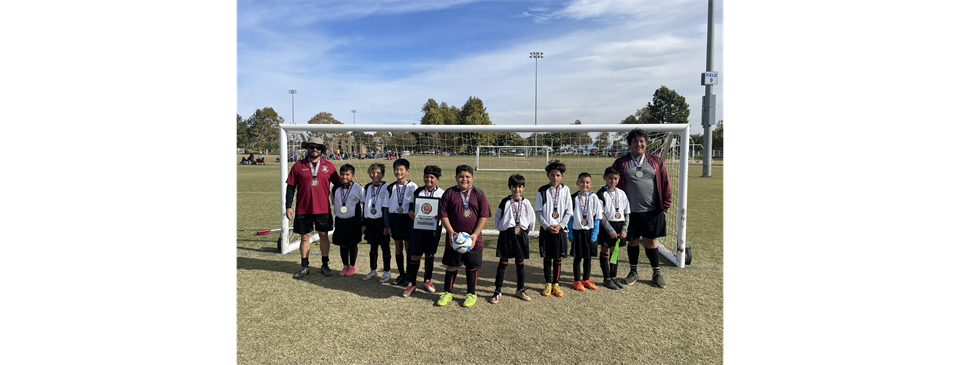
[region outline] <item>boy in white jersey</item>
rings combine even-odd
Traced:
[[[406,178],[409,172],[409,161],[401,157],[393,162],[394,175],[398,180],[388,186],[389,200],[389,214],[384,215],[388,232],[395,242],[395,260],[400,275],[391,284],[406,287],[406,274],[404,268],[404,253],[411,238],[412,220],[408,214],[414,191],[419,186]]]
[[[339,246],[343,268],[340,273],[341,276],[351,276],[356,270],[357,245],[362,239],[363,215],[362,201],[363,197],[363,187],[353,182],[355,168],[349,164],[344,164],[339,170],[341,185],[335,187],[333,193],[333,210],[335,218],[335,230],[332,238],[333,244]]]
[[[494,304],[500,303],[501,292],[505,271],[510,257],[515,259],[517,278],[517,288],[515,296],[525,301],[532,300],[526,293],[524,288],[525,278],[524,260],[529,258],[529,242],[528,235],[534,228],[536,216],[530,202],[521,196],[525,185],[525,178],[521,175],[515,174],[508,177],[508,186],[512,194],[505,198],[499,203],[495,216],[495,226],[499,233],[496,252],[499,262],[495,284],[495,291],[490,301]]]
[[[616,262],[611,262],[611,253],[617,248],[625,246],[627,233],[626,218],[630,213],[630,206],[624,191],[616,187],[619,181],[619,171],[612,166],[606,168],[604,172],[604,178],[606,185],[597,192],[598,197],[604,204],[604,213],[603,218],[600,222],[602,229],[598,237],[601,245],[600,250],[599,261],[604,280],[603,285],[612,290],[622,289],[623,285],[617,280],[616,271]]]
[[[592,186],[591,174],[584,172],[578,176],[577,183],[579,191],[571,196],[573,203],[573,215],[568,223],[568,237],[570,241],[571,253],[574,258],[574,279],[573,288],[578,291],[586,291],[586,289],[597,290],[596,284],[590,280],[591,263],[592,257],[597,255],[597,239],[600,226],[599,222],[603,217],[603,204],[596,195],[589,191]],[[582,265],[582,277],[581,281],[581,263]]]
[[[366,185],[364,195],[364,225],[360,230],[365,234],[365,238],[370,245],[369,259],[371,271],[361,279],[368,280],[377,275],[377,262],[378,250],[382,249],[384,272],[379,282],[388,282],[391,276],[391,254],[389,244],[390,238],[385,223],[384,215],[388,214],[388,205],[389,205],[387,188],[388,184],[382,181],[386,167],[380,163],[373,163],[367,169],[372,182]]]
[[[408,247],[409,260],[407,264],[406,278],[407,284],[401,297],[409,297],[415,289],[416,283],[416,276],[419,270],[422,256],[425,256],[424,279],[424,290],[433,294],[436,290],[432,282],[432,276],[434,269],[435,256],[441,236],[441,222],[436,215],[435,230],[430,231],[417,229],[413,229]],[[424,186],[416,189],[414,193],[414,197],[410,204],[409,215],[412,219],[416,219],[415,204],[416,197],[436,197],[438,202],[444,191],[437,186],[442,172],[441,168],[435,165],[429,165],[424,168],[423,176]],[[436,204],[431,207],[439,208]]]
[[[572,202],[569,188],[560,183],[566,168],[564,164],[558,160],[551,160],[545,168],[546,173],[549,183],[539,188],[534,209],[540,225],[539,238],[540,254],[543,259],[545,281],[546,285],[541,294],[545,296],[552,296],[562,297],[563,293],[559,286],[559,277],[563,258],[567,256],[567,243],[566,224],[572,215]]]

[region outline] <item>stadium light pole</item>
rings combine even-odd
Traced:
[[[538,80],[538,60],[544,57],[542,52],[530,52],[530,58],[535,59],[535,125],[537,125],[537,100],[538,94],[537,96]],[[535,146],[538,146],[538,140],[537,135],[538,134],[534,133],[535,139]]]
[[[292,106],[292,121],[294,125],[295,123],[295,116],[294,99],[294,95],[298,93],[297,92],[295,89],[291,89],[287,92],[291,94]]]
[[[353,114],[354,124],[356,124],[355,118],[357,110],[351,110],[351,111]]]

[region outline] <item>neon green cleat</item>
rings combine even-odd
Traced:
[[[444,292],[440,297],[436,304],[439,306],[444,306],[450,302],[453,298],[452,293],[446,292]]]
[[[469,293],[468,293],[465,300],[463,304],[464,307],[472,307],[477,301],[477,297],[475,294]]]

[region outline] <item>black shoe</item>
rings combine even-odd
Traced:
[[[626,281],[622,278],[613,278],[614,283],[616,284],[622,289],[626,287]]]
[[[328,267],[329,266],[325,264],[321,266],[320,270],[323,275],[328,276],[332,276],[333,274],[332,270]]]
[[[408,282],[407,278],[405,274],[403,274],[396,278],[391,284],[394,285],[398,285],[403,286],[405,287]]]
[[[628,285],[633,285],[638,279],[638,273],[635,271],[630,271],[625,279],[625,283]]]
[[[660,288],[665,288],[666,286],[665,280],[663,278],[660,274],[659,272],[654,272],[652,279],[656,286]]]
[[[298,279],[299,279],[306,275],[310,273],[310,270],[308,266],[303,266],[298,272],[293,275],[293,278]]]
[[[604,286],[612,290],[617,290],[621,289],[615,282],[614,280],[609,279],[605,279],[603,282]]]

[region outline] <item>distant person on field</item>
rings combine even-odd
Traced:
[[[639,245],[641,237],[645,248],[645,253],[653,270],[652,282],[659,288],[665,288],[666,284],[660,272],[657,238],[666,236],[665,213],[671,205],[671,189],[669,179],[662,159],[651,153],[646,153],[649,134],[638,127],[627,134],[627,140],[630,153],[618,158],[612,166],[620,172],[620,180],[617,187],[625,191],[630,203],[630,212],[627,239],[630,271],[625,279],[626,285],[631,285],[638,280],[637,266],[639,259]]]
[[[322,157],[327,148],[321,138],[315,137],[301,143],[301,147],[308,149],[308,158],[293,164],[285,184],[287,184],[285,202],[287,218],[293,220],[293,232],[301,235],[300,251],[301,255],[301,269],[292,277],[299,278],[310,273],[308,256],[310,248],[310,238],[314,228],[318,233],[322,260],[321,273],[327,276],[332,276],[332,270],[328,267],[330,243],[328,237],[328,233],[333,227],[333,220],[330,211],[330,204],[331,182],[334,186],[341,185],[341,180],[334,165]],[[293,208],[294,195],[296,193],[296,212]]]

